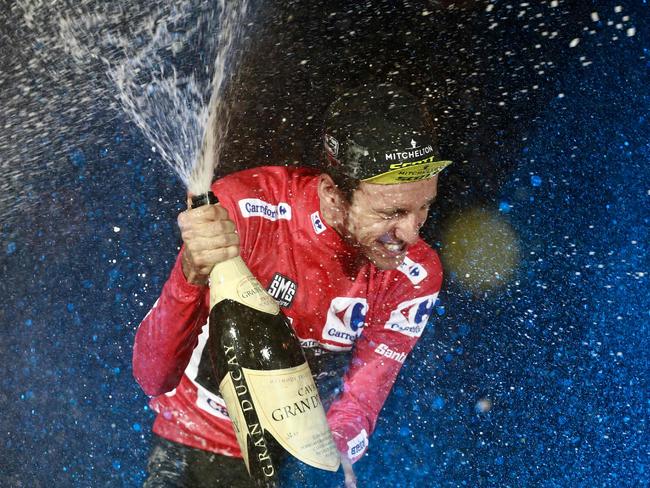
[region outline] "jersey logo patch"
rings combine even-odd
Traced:
[[[289,278],[277,272],[273,277],[267,289],[268,293],[283,307],[290,307],[295,297],[297,289],[297,284]]]
[[[305,349],[312,349],[320,347],[321,343],[314,339],[305,339],[299,338],[300,343],[302,348]]]
[[[222,398],[201,387],[197,387],[197,394],[196,405],[203,410],[217,417],[230,420],[230,419],[225,402]]]
[[[411,337],[420,337],[431,315],[438,293],[418,298],[400,303],[396,309],[392,311],[389,320],[385,323],[385,328],[405,335]]]
[[[326,147],[332,155],[334,158],[338,157],[339,147],[339,143],[336,138],[330,135],[326,134],[325,139]]]
[[[318,212],[315,212],[311,214],[311,219],[314,230],[316,234],[320,234],[326,230],[326,228]]]
[[[360,433],[352,439],[347,442],[348,448],[348,457],[353,461],[360,457],[366,448],[368,444],[368,436],[366,430],[362,429]]]
[[[398,352],[391,349],[385,344],[381,343],[375,350],[375,353],[385,357],[396,361],[403,364],[408,354],[402,352]]]
[[[367,301],[365,298],[343,297],[335,297],[331,303],[327,315],[327,322],[322,332],[323,338],[327,341],[333,342],[343,349],[348,349],[360,334],[365,324],[365,319],[368,309]]]
[[[404,260],[397,269],[401,272],[406,275],[413,285],[417,285],[426,278],[428,274],[424,267],[418,263],[415,262],[407,257],[405,257]]]
[[[291,207],[285,202],[281,202],[276,205],[274,205],[259,199],[243,199],[238,202],[242,216],[246,218],[253,217],[261,217],[271,221],[284,220],[291,220],[292,214]]]

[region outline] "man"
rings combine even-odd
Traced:
[[[221,204],[184,211],[178,219],[184,246],[156,304],[142,322],[136,336],[133,359],[134,374],[144,391],[154,397],[150,403],[157,414],[153,429],[157,435],[149,464],[149,478],[144,486],[248,486],[247,474],[228,415],[213,377],[206,345],[209,307],[207,281],[214,264],[240,254],[258,280],[279,303],[296,331],[320,390],[333,436],[342,456],[347,486],[356,486],[352,466],[366,450],[380,410],[405,359],[420,336],[431,314],[443,277],[438,255],[418,237],[437,193],[437,174],[451,162],[438,160],[433,132],[419,102],[406,93],[384,85],[370,89],[364,88],[346,93],[329,108],[323,140],[329,166],[322,173],[308,168],[262,167],[235,173],[216,181],[212,187]]]

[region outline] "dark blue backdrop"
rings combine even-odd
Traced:
[[[650,95],[647,23],[650,19],[644,2],[621,2],[624,12],[615,14],[614,4],[594,3],[566,17],[561,48],[548,48],[539,59],[561,67],[538,80],[540,95],[516,94],[525,84],[509,75],[536,47],[524,27],[512,20],[495,34],[473,16],[459,28],[475,37],[501,42],[519,49],[515,62],[502,61],[482,73],[482,81],[520,101],[505,107],[470,100],[468,112],[482,112],[471,120],[495,127],[456,137],[467,142],[441,184],[442,202],[427,231],[435,245],[438,224],[474,202],[498,212],[517,230],[522,259],[515,275],[505,288],[479,296],[464,290],[459,281],[449,275],[434,318],[404,368],[383,411],[366,458],[355,465],[361,486],[648,486],[648,225],[650,202]],[[64,142],[71,147],[49,175],[25,178],[26,191],[2,226],[1,282],[2,355],[0,483],[4,486],[139,486],[143,480],[153,415],[131,374],[130,359],[135,328],[159,294],[180,243],[174,219],[185,203],[182,186],[128,121],[98,117],[98,123]],[[307,480],[290,482],[340,486],[343,477],[307,472]],[[588,15],[584,24],[598,31],[569,49],[569,41],[582,31],[570,22]],[[452,44],[420,45],[421,53],[436,48],[439,58],[459,55]],[[606,22],[627,13],[632,18],[622,30]],[[481,398],[492,402],[488,412],[476,407]],[[601,21],[590,24],[588,13],[599,10]],[[47,151],[62,141],[37,141]],[[635,36],[626,36],[627,26],[636,25]]]

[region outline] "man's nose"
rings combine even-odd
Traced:
[[[407,244],[413,244],[419,237],[419,231],[423,224],[423,221],[421,217],[414,213],[409,213],[400,219],[395,230],[396,237]]]

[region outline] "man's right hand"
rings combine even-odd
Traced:
[[[182,269],[188,282],[199,285],[206,285],[210,273],[215,264],[225,261],[239,255],[239,239],[234,222],[230,219],[227,210],[218,205],[206,205],[193,209],[189,209],[181,213],[178,218],[178,223],[184,245],[182,256]]]
[[[345,484],[345,488],[357,488],[357,481],[351,461],[347,458],[347,453],[341,453],[341,467],[343,471],[344,475]]]

